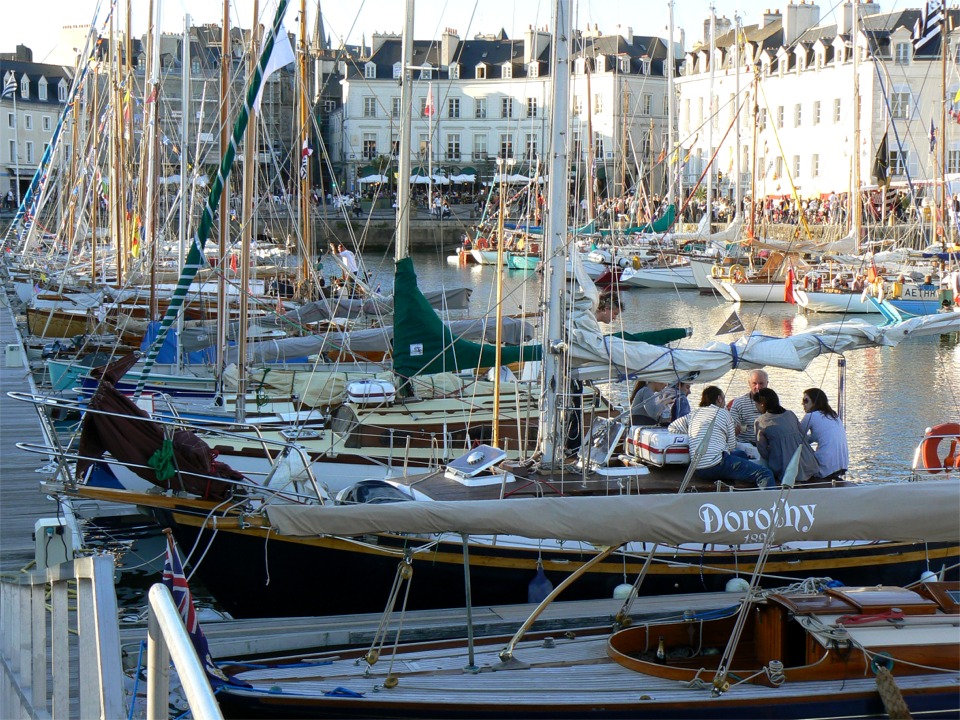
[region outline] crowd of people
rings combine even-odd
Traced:
[[[799,449],[796,480],[801,482],[813,479],[832,480],[840,478],[846,473],[849,463],[848,445],[844,426],[822,390],[812,387],[803,392],[802,404],[805,415],[800,420],[792,410],[783,406],[777,393],[770,386],[766,371],[754,370],[748,376],[748,392],[727,403],[724,391],[713,385],[703,388],[698,406],[692,409],[687,398],[691,389],[689,383],[638,382],[631,396],[631,424],[668,426],[669,431],[688,435],[691,462],[695,464],[694,476],[700,479],[751,483],[760,488],[776,487],[782,483],[791,461]]]

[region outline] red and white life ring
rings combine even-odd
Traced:
[[[943,471],[949,472],[954,469],[960,469],[960,453],[957,448],[960,444],[960,423],[944,423],[928,429],[920,446],[920,458],[923,468],[933,474]],[[943,439],[949,440],[949,449],[947,455],[941,460],[938,450]]]

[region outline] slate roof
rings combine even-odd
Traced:
[[[68,88],[72,82],[74,72],[72,68],[58,65],[8,60],[0,60],[0,85],[11,70],[15,73],[17,81],[16,97],[18,102],[26,102],[54,107],[60,105],[58,91],[58,87],[61,80],[65,80]],[[20,84],[21,78],[25,73],[29,80],[29,100],[23,101]],[[42,76],[47,80],[47,100],[39,100],[39,82]]]

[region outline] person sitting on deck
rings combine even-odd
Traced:
[[[753,399],[753,394],[767,387],[769,380],[768,375],[764,370],[756,369],[751,371],[748,377],[749,392],[736,398],[730,406],[730,411],[737,427],[737,440],[741,442],[756,445],[757,441],[755,427],[755,422],[760,414]]]
[[[691,458],[697,458],[694,473],[695,478],[709,481],[722,480],[730,482],[745,481],[750,482],[761,488],[772,487],[774,483],[773,473],[767,468],[737,454],[736,427],[730,412],[726,409],[724,393],[718,386],[708,386],[703,390],[699,407],[668,425],[670,432],[683,433],[689,435],[689,449]]]

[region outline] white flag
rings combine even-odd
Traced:
[[[266,83],[272,74],[295,61],[295,55],[285,27],[281,21],[269,59],[265,67],[259,90],[252,108],[259,111]]]

